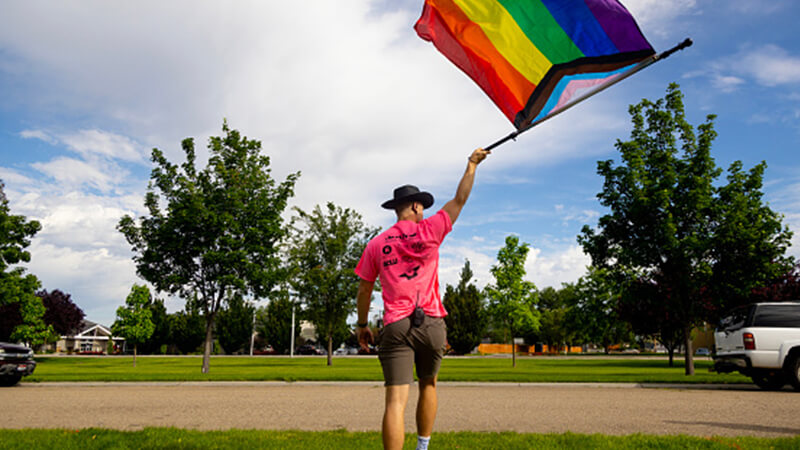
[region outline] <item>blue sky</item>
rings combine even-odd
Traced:
[[[422,0],[273,1],[224,3],[207,1],[49,2],[5,2],[0,21],[0,172],[13,212],[41,221],[43,229],[33,240],[29,270],[40,278],[45,289],[67,291],[92,320],[110,324],[136,278],[129,246],[114,227],[123,214],[144,214],[143,199],[150,172],[149,153],[156,146],[175,162],[181,160],[180,139],[194,136],[203,158],[208,137],[220,134],[223,118],[249,137],[260,139],[278,177],[302,170],[292,205],[307,208],[329,201],[358,210],[371,225],[388,227],[393,216],[378,206],[398,184],[413,183],[434,194],[438,208],[452,196],[470,152],[514,130],[492,102],[464,75],[411,29],[421,9]],[[492,280],[488,271],[507,234],[518,235],[532,247],[527,264],[528,278],[541,288],[577,280],[589,262],[575,240],[583,224],[595,225],[603,211],[595,197],[603,182],[596,172],[597,160],[618,159],[613,143],[631,131],[627,107],[643,98],[660,99],[671,81],[681,83],[690,122],[697,125],[709,114],[718,114],[712,155],[723,169],[738,159],[748,168],[766,159],[765,199],[794,231],[800,230],[800,166],[796,156],[800,136],[800,45],[795,35],[800,3],[788,0],[754,1],[746,0],[623,0],[656,50],[662,51],[691,36],[696,44],[498,148],[480,168],[472,197],[441,250],[441,283],[455,283],[465,257],[471,260],[479,287]],[[800,238],[795,236],[790,254],[800,257]],[[182,300],[168,299],[170,312],[182,308]]]

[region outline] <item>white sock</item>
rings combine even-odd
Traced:
[[[426,437],[418,436],[418,440],[416,450],[427,450],[428,448],[429,443],[430,439],[430,436]]]

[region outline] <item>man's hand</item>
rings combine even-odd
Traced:
[[[444,205],[442,209],[450,216],[451,224],[455,222],[459,215],[470,194],[474,180],[476,168],[491,152],[480,148],[473,151],[469,158],[466,170],[457,188],[455,197]]]
[[[374,343],[374,339],[372,331],[369,327],[356,327],[356,333],[359,344],[361,348],[365,351],[369,351],[368,344]]]
[[[469,161],[477,165],[485,159],[492,151],[487,151],[481,148],[477,148],[479,149],[474,150],[470,156]]]

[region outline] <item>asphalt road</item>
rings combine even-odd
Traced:
[[[0,389],[0,428],[60,428],[75,429],[93,427],[134,430],[150,426],[170,426],[202,430],[231,429],[380,430],[384,389],[380,383],[207,383],[23,383],[17,387]],[[639,387],[634,385],[584,384],[486,384],[440,383],[436,431],[489,431],[601,433],[619,435],[635,433],[737,436],[742,435],[781,437],[800,435],[800,392],[763,392],[750,387],[726,388]],[[406,430],[413,432],[416,388],[412,387],[411,397],[406,413]]]

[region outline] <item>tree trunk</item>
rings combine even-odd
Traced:
[[[210,355],[212,350],[213,342],[213,337],[214,315],[208,314],[206,322],[206,336],[204,345],[204,349],[201,373],[209,373],[210,365]]]
[[[666,349],[668,349],[669,361],[669,367],[674,367],[674,354],[675,348],[672,346],[671,346]]]
[[[516,366],[516,359],[515,344],[514,339],[512,334],[511,342],[512,350],[512,367],[515,368]]]
[[[332,337],[330,334],[327,338],[327,364],[328,366],[332,366]]]
[[[688,326],[684,328],[684,335],[685,353],[684,357],[685,361],[685,375],[689,376],[694,375],[695,369],[693,359],[693,352],[691,335],[692,327]]]
[[[134,349],[133,364],[134,369],[136,366],[137,348],[137,344],[134,344]]]

